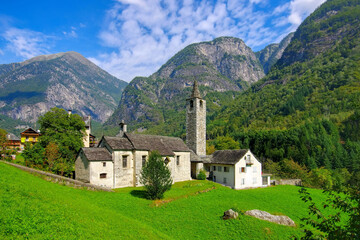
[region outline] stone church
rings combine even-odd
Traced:
[[[261,164],[249,150],[227,150],[217,151],[210,155],[206,155],[206,102],[200,95],[196,80],[193,86],[192,94],[186,101],[186,145],[181,138],[162,136],[135,134],[127,132],[127,125],[123,122],[120,123],[120,134],[116,137],[103,136],[97,147],[91,148],[85,147],[80,150],[77,156],[75,164],[75,173],[76,179],[93,184],[110,188],[133,187],[142,185],[139,183],[141,169],[148,157],[151,151],[158,151],[169,168],[174,182],[190,180],[196,177],[201,169],[205,169],[208,173],[209,179],[227,186],[237,189],[252,187],[258,187],[269,184],[269,178],[262,179],[261,170]]]

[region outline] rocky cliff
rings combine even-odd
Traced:
[[[167,114],[170,110],[183,111],[186,97],[190,94],[190,89],[195,79],[197,80],[203,96],[213,92],[240,91],[265,76],[261,65],[252,50],[240,39],[229,37],[221,37],[209,42],[203,42],[190,45],[175,55],[155,73],[148,78],[140,77],[135,78],[131,82],[125,89],[118,107],[114,114],[107,123],[111,125],[116,123],[123,119],[127,122],[139,123],[148,121],[153,122],[161,122],[168,118]]]
[[[267,46],[262,50],[255,53],[260,62],[263,67],[265,73],[267,74],[270,70],[271,67],[281,58],[284,51],[289,44],[291,40],[294,35],[294,33],[290,33],[279,43],[271,44]]]
[[[20,63],[4,64],[0,66],[0,113],[8,116],[14,119],[20,119],[29,122],[35,122],[39,116],[43,114],[53,107],[60,107],[66,109],[71,109],[76,113],[83,115],[90,115],[96,120],[104,122],[113,112],[119,100],[123,89],[127,83],[112,76],[85,58],[81,54],[74,52],[68,52],[49,55],[39,56]]]

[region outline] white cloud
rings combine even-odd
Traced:
[[[304,18],[305,18],[311,13],[319,6],[327,0],[292,0],[290,3],[290,7],[291,13],[289,17],[288,18],[290,23],[297,27],[299,25],[300,25]]]
[[[187,0],[119,0],[107,13],[103,30],[98,34],[102,44],[112,50],[89,59],[122,80],[130,81],[134,76],[147,76],[154,72],[171,57],[176,53],[191,43],[203,41],[208,41],[221,36],[231,36],[238,37],[244,40],[246,44],[254,49],[279,40],[279,36],[284,36],[299,25],[304,18],[325,0],[292,0],[280,6],[272,6],[272,10],[265,8],[273,1],[249,0],[210,0],[199,1]]]
[[[47,42],[49,37],[41,33],[25,29],[20,29],[12,27],[6,30],[1,34],[4,39],[8,42],[6,46],[7,49],[13,52],[18,56],[23,57],[21,58],[28,59],[40,55],[44,54],[48,54],[49,47]]]

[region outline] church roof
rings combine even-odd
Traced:
[[[156,150],[161,154],[159,155],[167,156],[171,156],[175,155],[174,151],[177,152],[190,152],[190,150],[183,141],[182,139],[174,137],[161,136],[153,135],[133,134],[129,133],[125,133],[125,135],[130,141],[136,150],[145,150],[152,151]]]
[[[241,158],[245,156],[245,154],[250,150],[246,149],[242,149],[238,150],[219,150],[214,152],[209,160],[211,163],[224,164],[236,164]]]
[[[197,81],[195,79],[192,92],[191,97],[192,98],[201,98],[200,93],[198,87]]]
[[[103,148],[82,148],[82,150],[86,157],[89,161],[110,161],[112,160],[112,156],[107,149]]]
[[[133,148],[133,146],[130,141],[126,138],[118,137],[114,137],[104,136],[104,138],[109,145],[112,149],[132,150]]]

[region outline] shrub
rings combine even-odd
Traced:
[[[200,180],[205,180],[206,178],[206,174],[205,170],[201,169],[197,176],[197,179]]]

